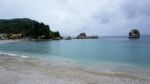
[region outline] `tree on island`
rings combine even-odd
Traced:
[[[51,34],[51,38],[60,37],[60,35],[58,31],[56,32],[51,32],[52,36]]]

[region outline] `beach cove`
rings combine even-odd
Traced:
[[[81,40],[73,40],[65,41],[67,40],[53,41],[33,41],[25,40],[9,41],[5,41],[0,43],[0,83],[5,84],[150,84],[150,79],[149,56],[149,41],[150,43],[149,37],[144,37],[138,40],[131,40],[125,37],[103,37],[97,40],[93,39]]]

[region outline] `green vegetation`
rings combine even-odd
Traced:
[[[0,20],[0,33],[3,34],[8,34],[8,36],[12,34],[22,34],[24,38],[25,37],[35,39],[51,39],[60,37],[60,35],[58,31],[56,32],[51,31],[49,25],[45,25],[44,23],[40,23],[36,21],[26,18],[19,18],[21,19],[17,18],[19,19],[11,19],[7,20],[3,19]]]

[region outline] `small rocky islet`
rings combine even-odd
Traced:
[[[96,35],[91,36],[87,36],[86,33],[81,33],[75,38],[78,39],[97,39],[100,38]]]
[[[83,32],[84,33],[80,33],[78,36],[74,37],[68,36],[64,39],[66,40],[79,39],[98,39],[99,37],[97,35],[87,36],[87,34]]]
[[[133,39],[135,39],[136,37],[136,39],[139,38],[140,38],[140,33],[138,29],[132,29],[131,31],[130,29],[129,36],[128,38]]]

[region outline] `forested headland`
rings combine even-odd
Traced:
[[[20,38],[24,38],[39,39],[56,39],[61,37],[58,31],[55,32],[50,29],[49,25],[47,25],[41,22],[37,22],[37,21],[26,18],[17,18],[15,19],[0,19],[0,30],[1,38],[3,38],[1,37],[9,39],[16,38],[14,39]],[[4,37],[3,36],[4,34]]]

